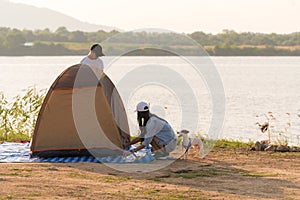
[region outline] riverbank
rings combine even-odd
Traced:
[[[130,199],[134,198],[143,199],[256,199],[297,199],[300,195],[300,153],[256,152],[246,150],[244,147],[219,147],[210,152],[204,159],[192,158],[188,161],[182,160],[177,160],[166,168],[150,173],[138,173],[130,174],[114,170],[102,164],[88,163],[63,163],[59,164],[55,163],[4,163],[0,164],[0,180],[1,184],[0,191],[0,199],[100,199]]]
[[[4,48],[0,49],[0,56],[82,56],[88,53],[88,43],[82,43],[52,42],[40,42],[30,46],[20,46],[12,48]],[[237,46],[231,45],[223,46],[215,45],[213,46],[204,46],[203,48],[208,54],[202,53],[202,56],[249,56],[300,56],[300,46],[283,46],[249,45],[247,46],[243,45]],[[201,56],[199,53],[199,46],[177,46],[179,45],[171,46],[173,45],[168,46],[169,52],[163,47],[157,46],[157,48],[145,48],[138,44],[122,44],[115,43],[113,44],[104,44],[104,49],[106,49],[106,55],[113,56],[118,56],[123,54],[128,51],[124,56],[179,56],[171,52],[181,52],[183,56]],[[130,51],[126,50],[128,47]]]

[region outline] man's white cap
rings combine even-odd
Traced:
[[[148,111],[149,109],[149,104],[145,102],[141,101],[143,102],[138,103],[136,107],[136,110],[135,111],[139,112]]]

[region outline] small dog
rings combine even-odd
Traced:
[[[189,160],[188,159],[188,155],[189,149],[193,146],[198,146],[199,148],[199,153],[200,153],[199,157],[203,158],[204,156],[204,148],[202,140],[199,138],[189,138],[188,135],[189,131],[187,130],[182,130],[179,132],[177,132],[178,136],[183,138],[182,143],[182,148],[186,150],[185,151],[183,155],[183,159]]]

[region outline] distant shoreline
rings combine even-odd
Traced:
[[[59,27],[54,33],[48,29],[40,30],[22,30],[0,27],[0,56],[71,56],[84,55],[88,53],[91,44],[100,42],[106,55],[122,55],[125,51],[127,56],[174,56],[175,51],[177,55],[184,56],[197,56],[202,55],[207,56],[207,52],[211,56],[300,56],[300,32],[288,34],[278,34],[274,33],[270,34],[256,33],[246,32],[238,33],[232,30],[225,30],[221,33],[215,35],[197,31],[190,34],[165,33],[147,32],[127,32],[123,33],[116,31],[107,32],[100,30],[96,32],[70,31],[63,27]]]
[[[261,48],[225,48],[216,47],[212,48],[205,48],[201,55],[196,50],[194,51],[181,49],[178,55],[172,53],[168,51],[157,49],[139,49],[130,52],[124,55],[123,51],[117,50],[110,50],[110,52],[104,54],[111,56],[165,56],[206,56],[227,57],[259,57],[257,56],[266,57],[295,57],[300,56],[300,49],[291,50],[287,49],[282,49],[273,47]],[[10,57],[19,56],[82,56],[87,54],[89,50],[75,50],[63,48],[51,48],[43,49],[37,48],[21,47],[23,48],[6,50],[4,49],[0,49],[0,56],[6,56]],[[173,50],[177,52],[176,48]]]

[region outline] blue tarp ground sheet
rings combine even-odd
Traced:
[[[143,149],[136,153],[136,156],[130,155],[126,157],[122,156],[114,157],[109,157],[95,158],[91,156],[73,157],[64,157],[42,158],[30,158],[30,148],[29,143],[15,143],[5,142],[0,144],[0,162],[4,162],[8,163],[15,162],[47,162],[74,163],[79,162],[110,163],[148,163],[154,160],[154,158],[149,150],[150,149]]]

